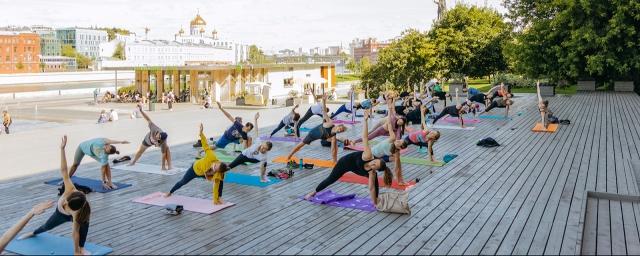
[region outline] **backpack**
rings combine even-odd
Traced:
[[[478,142],[477,141],[477,146],[480,146],[488,148],[500,146],[500,144],[492,138],[490,137],[486,137],[488,138],[483,139]]]
[[[288,179],[292,177],[293,177],[294,173],[292,169],[288,168],[281,168],[279,169],[274,169],[270,171],[267,175],[273,177],[283,180],[284,179]]]

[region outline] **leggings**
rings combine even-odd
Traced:
[[[171,195],[172,194],[177,190],[188,183],[195,178],[200,177],[202,176],[198,176],[193,169],[193,166],[191,166],[185,173],[182,179],[176,183],[170,191]]]
[[[72,216],[63,214],[56,208],[56,209],[52,216],[47,220],[45,224],[36,229],[33,233],[36,235],[50,230],[64,223],[73,221]],[[89,222],[86,222],[79,225],[79,245],[82,249],[84,247],[88,232],[89,228]]]
[[[247,162],[252,163],[256,163],[260,162],[260,161],[256,159],[250,158],[242,154],[240,154],[228,165],[228,169],[230,170],[238,166],[239,165],[247,163]],[[263,164],[266,165],[266,162]]]
[[[443,111],[440,112],[438,116],[435,117],[432,123],[435,124],[438,120],[447,115],[449,115],[453,117],[460,117],[456,114],[452,114],[447,112],[443,110]]]
[[[382,136],[389,136],[389,132],[386,130],[381,126],[376,129],[368,134],[368,140],[371,140],[377,137]],[[362,138],[358,138],[360,139],[355,140],[355,144],[356,143],[362,142]]]
[[[9,125],[5,125],[4,128],[6,134],[10,134],[9,127]]]
[[[272,132],[271,135],[272,136],[278,132],[280,130],[285,127],[289,127],[291,125],[284,124],[281,120],[279,124]]]
[[[444,101],[444,105],[446,108],[447,104],[446,97],[446,92],[434,92],[433,95],[434,96],[438,98],[439,99]]]
[[[300,128],[304,122],[305,122],[311,117],[314,115],[311,111],[311,109],[308,109],[305,114],[298,122],[295,130],[297,138],[298,137],[300,137]],[[323,116],[321,115],[317,115],[321,117]]]
[[[331,119],[332,119],[336,116],[344,112],[351,114],[353,112],[349,110],[348,110],[344,104],[338,108],[338,109],[332,116],[331,114]]]
[[[346,173],[353,170],[345,170],[345,168],[341,168],[343,164],[339,160],[336,165],[332,170],[329,176],[322,181],[316,188],[314,191],[319,192],[325,189],[332,184],[336,182]],[[379,194],[379,185],[377,177],[376,178],[374,183],[376,196],[380,195]],[[362,177],[367,177],[368,179],[368,176],[364,176]],[[363,175],[357,174],[361,176]]]

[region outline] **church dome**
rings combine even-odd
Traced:
[[[191,26],[198,25],[206,25],[206,23],[204,19],[198,14],[196,16],[190,23]]]

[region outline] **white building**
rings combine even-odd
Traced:
[[[91,58],[97,58],[100,53],[99,47],[101,43],[107,42],[107,32],[103,30],[90,29],[82,28],[60,28],[56,30],[56,35],[61,44],[63,45],[67,44],[72,46],[77,52],[82,54]]]
[[[228,41],[219,40],[215,29],[211,32],[211,36],[206,36],[206,22],[198,14],[190,23],[190,34],[185,36],[183,28],[174,36],[174,40],[170,41],[166,40],[143,40],[133,37],[124,38],[100,45],[100,53],[101,59],[99,63],[100,68],[121,67],[162,66],[178,66],[204,64],[235,64],[243,62],[248,59],[248,46]],[[111,58],[118,44],[123,45],[125,54],[125,60],[116,60]]]

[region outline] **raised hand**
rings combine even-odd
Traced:
[[[43,213],[46,209],[50,208],[54,205],[53,201],[49,200],[38,204],[33,207],[31,211],[34,215],[38,215]]]
[[[253,117],[257,120],[258,118],[259,120],[260,114],[258,111],[255,115],[255,117]]]
[[[67,137],[65,134],[62,138],[60,148],[64,149],[66,147],[67,141]]]
[[[199,131],[202,135],[204,129],[203,128],[203,124],[201,123],[200,122]]]

